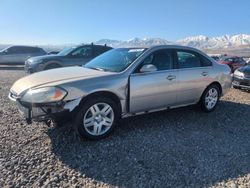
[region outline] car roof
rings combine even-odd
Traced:
[[[80,47],[89,46],[102,47],[108,48],[112,49],[112,47],[105,45],[89,44],[80,44],[82,45],[72,46],[76,48]]]
[[[14,47],[22,47],[27,48],[25,47],[32,48],[42,48],[37,46],[33,46],[19,45],[12,45],[7,48]]]
[[[165,48],[174,49],[189,50],[200,52],[200,50],[198,50],[198,49],[186,46],[176,45],[156,45],[152,46],[149,47],[147,46],[131,47],[120,47],[125,49],[127,48],[128,49],[158,49]]]

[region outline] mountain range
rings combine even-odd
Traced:
[[[114,47],[140,47],[145,46],[162,45],[166,45],[173,44],[189,46],[196,48],[203,49],[219,49],[246,48],[250,48],[250,35],[246,34],[240,34],[236,35],[227,35],[216,37],[210,37],[202,35],[195,36],[189,37],[175,41],[170,41],[165,39],[159,38],[135,38],[128,40],[124,41],[120,40],[102,39],[94,43],[97,44],[105,44]]]
[[[172,45],[170,44],[183,45],[188,46],[200,49],[210,54],[229,54],[233,55],[246,56],[250,57],[250,35],[246,34],[238,34],[236,35],[226,35],[215,37],[210,37],[202,35],[194,36],[174,41],[169,40],[161,38],[135,38],[128,40],[124,40],[102,39],[93,43],[96,44],[103,45],[105,44],[114,48],[121,47],[147,47],[157,45]],[[56,45],[50,44],[52,45],[36,45],[43,48],[48,51],[59,51],[67,47],[74,46],[77,44],[72,44]],[[10,45],[0,44],[0,50]]]

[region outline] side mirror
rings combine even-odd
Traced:
[[[155,65],[151,64],[146,64],[148,65],[143,65],[141,69],[140,70],[141,73],[152,72],[157,71],[157,69]]]

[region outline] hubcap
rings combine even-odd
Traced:
[[[210,110],[214,108],[218,100],[218,92],[215,88],[211,88],[207,93],[205,99],[205,104],[207,109]]]
[[[114,119],[114,112],[112,108],[109,104],[105,103],[98,103],[96,104],[95,104],[88,109],[84,116],[83,123],[85,130],[90,134],[96,136],[101,135],[107,132],[111,127],[113,123]]]

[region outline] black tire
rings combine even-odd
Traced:
[[[240,87],[236,86],[233,85],[233,88],[236,89],[240,89]]]
[[[95,98],[88,100],[82,104],[79,110],[76,114],[76,119],[74,124],[75,128],[75,129],[78,133],[80,137],[85,138],[92,140],[98,140],[106,137],[111,134],[114,129],[114,128],[118,121],[120,116],[120,111],[116,103],[112,100],[108,98],[107,98],[97,97],[99,98]],[[99,104],[97,103],[105,103],[109,105],[112,109],[114,113],[114,119],[112,124],[108,131],[101,135],[93,135],[88,132],[83,124],[84,117],[87,112],[88,112],[89,108],[95,104]]]
[[[207,113],[210,112],[214,111],[216,108],[221,94],[220,91],[219,87],[215,84],[211,84],[213,85],[208,86],[203,93],[199,103],[202,111],[207,112]],[[211,89],[215,89],[217,91],[218,95],[218,96],[217,100],[215,104],[212,108],[208,108],[207,104],[206,103],[206,97],[208,94],[208,93]]]
[[[44,70],[48,70],[62,67],[58,64],[54,63],[52,64],[50,64],[45,67]]]

